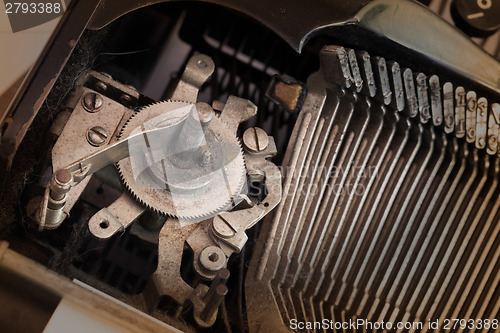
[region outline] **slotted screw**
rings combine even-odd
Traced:
[[[108,137],[108,135],[105,129],[99,126],[95,126],[88,130],[87,135],[87,139],[90,144],[97,147],[102,145],[107,141]]]
[[[83,98],[83,105],[85,109],[89,112],[95,112],[99,111],[103,104],[103,100],[101,96],[94,92],[88,92]]]

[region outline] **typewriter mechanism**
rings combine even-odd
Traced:
[[[49,44],[6,110],[2,110],[0,221],[0,331],[55,332],[57,327],[79,327],[93,322],[96,331],[151,332],[285,332],[289,331],[390,332],[468,332],[498,332],[500,313],[500,2],[493,0],[462,0],[254,1],[72,0]]]

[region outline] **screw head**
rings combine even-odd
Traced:
[[[95,85],[96,89],[102,92],[106,91],[107,89],[107,85],[105,83],[101,82],[97,82]]]
[[[131,103],[132,99],[132,97],[127,94],[123,94],[120,98],[120,101],[125,104],[127,104],[127,105]]]
[[[243,135],[243,143],[246,148],[251,152],[260,152],[265,150],[268,146],[269,142],[269,138],[266,132],[260,128],[256,127],[254,128],[250,128],[245,131]]]
[[[108,135],[105,129],[99,126],[95,126],[88,130],[87,135],[87,139],[90,144],[97,147],[102,145],[107,142],[108,136]]]
[[[229,238],[235,236],[235,231],[219,216],[217,216],[213,219],[212,224],[213,230],[217,236],[224,238]]]
[[[94,92],[89,92],[83,97],[82,101],[83,107],[89,112],[97,112],[101,108],[103,104],[103,100],[101,96]]]

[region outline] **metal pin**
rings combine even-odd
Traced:
[[[212,281],[208,290],[204,298],[207,303],[210,298],[212,298],[216,291],[217,286],[223,284],[225,285],[230,276],[230,271],[226,268],[221,268],[217,273],[215,277]]]
[[[59,201],[63,199],[65,195],[70,189],[73,178],[70,172],[64,169],[62,169],[55,172],[51,181],[50,186],[50,197],[54,200]]]
[[[188,151],[199,147],[205,138],[205,133],[213,117],[214,112],[210,105],[203,103],[196,103],[186,119],[181,130],[176,146],[178,152]]]
[[[227,286],[223,284],[219,284],[215,289],[215,291],[213,295],[208,299],[206,304],[204,308],[201,312],[200,314],[200,318],[205,321],[209,319],[214,316],[228,291],[228,290]]]

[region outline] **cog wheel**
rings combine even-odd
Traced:
[[[200,147],[185,152],[176,150],[179,135],[194,105],[187,102],[170,100],[152,104],[142,108],[127,121],[121,130],[120,137],[125,138],[138,133],[161,127],[170,127],[157,136],[144,135],[143,139],[129,141],[130,157],[120,160],[116,165],[121,179],[128,191],[144,206],[160,214],[194,222],[200,221],[233,207],[235,202],[243,190],[246,182],[246,171],[242,149],[238,138],[234,136],[235,130],[214,116],[204,134],[204,141]],[[190,154],[188,159],[183,154]]]

